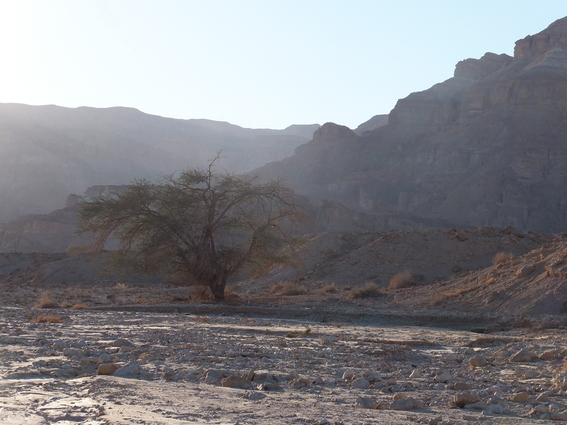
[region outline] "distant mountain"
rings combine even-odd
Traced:
[[[511,225],[519,229],[541,232],[567,232],[567,17],[555,22],[538,34],[524,38],[516,43],[514,57],[489,53],[478,59],[466,59],[457,64],[453,78],[400,100],[390,114],[386,125],[355,132],[330,122],[317,130],[312,141],[297,148],[293,156],[260,168],[257,172],[264,177],[283,177],[301,193],[315,199],[330,199],[352,209],[374,215],[383,228],[399,227],[401,217],[409,224],[428,221],[463,227],[489,226],[502,227]]]
[[[248,129],[227,123],[207,120],[179,120],[145,114],[135,109],[121,107],[101,109],[84,107],[73,109],[54,106],[32,106],[17,104],[0,104],[0,224],[27,214],[47,213],[61,207],[69,193],[83,193],[89,186],[100,185],[125,184],[136,178],[154,178],[193,167],[205,167],[218,151],[222,151],[218,169],[239,173],[247,172],[266,163],[285,158],[293,153],[294,148],[310,140],[318,125],[292,125],[284,130]]]

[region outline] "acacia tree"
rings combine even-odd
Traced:
[[[116,237],[119,242],[118,255],[129,263],[147,269],[164,269],[182,272],[191,282],[208,286],[216,300],[223,300],[228,278],[238,273],[248,266],[265,266],[281,260],[281,248],[288,244],[292,245],[291,232],[292,226],[302,215],[291,191],[279,181],[257,184],[254,178],[240,177],[229,174],[216,175],[213,171],[215,160],[211,162],[206,170],[194,169],[183,172],[176,178],[169,175],[156,184],[145,180],[137,180],[119,191],[83,202],[78,213],[78,232],[96,234],[93,243],[94,250],[102,250],[110,236]]]

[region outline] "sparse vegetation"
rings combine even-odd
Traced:
[[[370,298],[379,297],[384,295],[388,292],[384,289],[386,288],[381,288],[373,282],[369,282],[364,285],[365,286],[353,288],[349,293],[349,297],[354,299],[361,298]]]
[[[266,270],[270,265],[288,260],[289,252],[284,254],[283,247],[294,245],[290,235],[294,223],[303,216],[292,191],[276,180],[263,184],[256,183],[254,178],[214,173],[213,169],[218,155],[205,170],[193,169],[183,172],[176,179],[172,176],[163,178],[159,183],[152,183],[146,180],[138,180],[119,191],[83,202],[78,213],[78,228],[80,233],[90,233],[96,235],[93,245],[93,249],[102,251],[109,237],[114,236],[121,244],[116,256],[122,264],[128,264],[146,271],[183,272],[187,277],[187,284],[201,284],[208,287],[216,300],[224,300],[228,278],[240,272]]]
[[[338,289],[335,283],[332,283],[322,288],[320,291],[321,294],[334,294],[338,292]]]
[[[54,308],[60,308],[60,304],[53,300],[47,291],[46,291],[41,294],[37,304],[36,303],[35,308],[47,309]]]
[[[196,285],[192,287],[191,297],[191,301],[196,303],[205,302],[209,302],[213,301],[213,299],[212,295],[209,290],[205,286],[201,285]]]
[[[416,285],[417,283],[416,279],[410,271],[407,270],[397,274],[391,278],[389,285],[389,289],[399,289],[411,287]]]
[[[84,304],[76,304],[71,307],[71,310],[78,310],[85,309],[88,307]]]
[[[288,282],[279,283],[274,286],[272,293],[276,295],[287,296],[293,296],[304,295],[309,292],[305,286],[301,285],[295,281],[286,281]]]
[[[63,323],[61,317],[57,316],[39,316],[32,319],[32,321],[36,323]]]
[[[515,257],[510,253],[500,252],[494,255],[493,259],[492,264],[496,266],[512,260]]]

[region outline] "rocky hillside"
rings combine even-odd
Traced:
[[[489,53],[478,59],[466,59],[457,64],[453,78],[400,100],[389,115],[387,124],[367,131],[355,131],[329,122],[316,132],[312,141],[297,148],[293,156],[260,169],[262,177],[284,177],[301,193],[316,199],[328,199],[342,203],[349,208],[375,216],[385,229],[398,227],[400,216],[415,222],[433,221],[460,227],[494,226],[499,228],[511,225],[524,231],[561,232],[567,230],[567,143],[567,17],[555,22],[542,32],[517,41],[514,57]]]
[[[62,207],[69,193],[82,193],[91,185],[125,184],[136,178],[153,178],[192,167],[205,167],[220,149],[223,155],[218,167],[233,172],[247,172],[266,163],[290,156],[295,147],[311,139],[318,125],[293,125],[284,130],[259,130],[247,129],[226,123],[204,120],[178,120],[145,114],[135,109],[125,108],[98,109],[85,107],[73,109],[51,106],[31,106],[16,104],[0,104],[0,224],[27,214],[47,213]]]

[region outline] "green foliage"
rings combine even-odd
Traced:
[[[118,252],[120,260],[147,270],[165,270],[182,272],[189,282],[207,285],[217,299],[223,299],[227,279],[246,268],[262,269],[276,262],[282,261],[281,248],[292,243],[290,235],[294,224],[302,215],[294,199],[293,193],[278,180],[258,185],[253,178],[213,174],[213,167],[217,157],[206,170],[193,169],[183,172],[176,178],[169,176],[156,183],[139,179],[120,191],[82,203],[78,215],[79,233],[94,233],[93,248],[102,250],[110,236],[116,237],[120,244]]]

